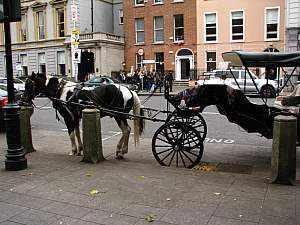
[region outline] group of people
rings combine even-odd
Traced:
[[[164,87],[164,82],[166,78],[166,80],[170,89],[171,92],[172,90],[172,83],[174,78],[173,77],[172,71],[169,72],[167,76],[163,71],[154,71],[154,70],[150,72],[138,71],[138,70],[134,72],[133,79],[134,83],[138,85],[140,91],[141,90],[145,89],[148,92],[152,92],[155,90],[159,90],[159,92],[161,92],[163,87]]]

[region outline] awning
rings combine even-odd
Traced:
[[[256,67],[265,67],[269,68],[280,67],[295,67],[300,66],[300,51],[296,51],[298,52],[226,52],[222,53],[222,57],[225,62],[229,62],[230,66],[235,66]]]

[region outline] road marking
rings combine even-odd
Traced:
[[[205,138],[205,141],[203,142],[212,143],[220,143],[233,144],[235,141],[231,139],[223,139],[209,138]]]

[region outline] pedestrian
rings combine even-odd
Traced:
[[[124,72],[125,71],[121,71],[119,75],[118,80],[119,80],[124,83],[126,78]]]
[[[273,69],[271,69],[270,72],[270,78],[271,80],[275,80],[276,77]]]
[[[140,90],[140,78],[138,70],[137,72],[136,70],[133,76],[133,80],[134,84],[136,84],[138,87],[138,93]]]
[[[164,79],[161,71],[159,71],[156,78],[157,88],[159,88],[161,94],[161,89],[163,86],[163,79]]]
[[[170,92],[172,92],[172,88],[173,78],[174,80],[173,76],[173,72],[171,69],[168,74],[166,80],[167,78],[167,82],[168,86]]]

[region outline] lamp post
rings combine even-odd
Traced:
[[[123,70],[125,70],[126,63],[124,62],[122,62]]]
[[[16,103],[14,94],[13,79],[12,56],[11,44],[10,27],[10,22],[15,21],[20,21],[21,15],[18,19],[18,13],[20,13],[20,1],[12,0],[3,0],[4,16],[5,43],[6,61],[7,78],[8,98],[8,104],[4,107],[5,113],[5,117],[6,135],[8,148],[5,157],[6,157],[5,164],[5,169],[11,171],[15,171],[22,170],[27,168],[27,160],[25,156],[24,150],[22,146],[20,124],[19,112],[20,106]]]

